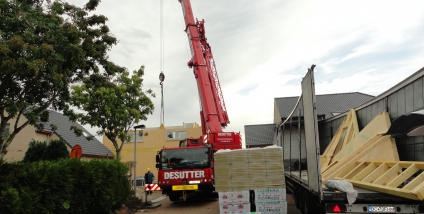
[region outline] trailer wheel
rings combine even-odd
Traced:
[[[179,201],[179,198],[181,198],[177,195],[170,195],[169,197],[170,201],[176,202],[174,201]]]

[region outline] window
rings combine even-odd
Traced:
[[[189,149],[163,150],[161,156],[161,165],[162,169],[168,169],[189,168],[197,168],[206,167],[210,166],[209,148],[191,148]]]
[[[142,142],[144,142],[144,136],[143,132],[137,132],[137,136],[135,136],[135,133],[132,133],[128,135],[131,137],[131,138],[129,142],[127,143],[134,143],[136,138],[137,142],[137,143]]]
[[[4,137],[7,138],[8,137],[10,133],[9,134],[10,130],[10,125],[11,124],[7,123],[5,128]]]
[[[167,132],[166,134],[167,140],[169,140],[182,139],[187,138],[187,132],[185,131],[174,131],[172,132]]]

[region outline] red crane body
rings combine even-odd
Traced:
[[[223,132],[223,129],[230,123],[225,105],[211,48],[205,35],[204,20],[200,21],[194,19],[193,13],[190,0],[179,0],[182,7],[185,24],[185,29],[189,42],[192,59],[187,63],[192,70],[197,83],[198,91],[202,108],[200,112],[203,135],[198,138],[190,138],[182,140],[178,148],[163,148],[156,157],[156,166],[159,170],[158,173],[158,183],[164,194],[168,195],[171,201],[179,200],[182,195],[184,200],[186,194],[200,190],[213,193],[214,191],[214,154],[217,150],[226,149],[241,149],[242,145],[240,133],[230,132]]]
[[[230,123],[225,105],[216,67],[211,48],[205,35],[204,20],[200,21],[194,19],[194,17],[191,5],[190,0],[179,0],[181,4],[184,18],[186,26],[185,31],[189,40],[191,55],[192,53],[192,59],[188,62],[188,66],[193,69],[194,76],[197,83],[202,109],[200,113],[201,118],[203,135],[208,135],[209,142],[213,145],[215,149],[241,149],[241,138],[238,133],[230,132],[223,132],[221,128],[225,128]]]
[[[204,20],[200,21],[194,19],[190,1],[186,0],[180,0],[183,10],[184,18],[186,26],[185,33],[186,31],[190,44],[190,50],[192,55],[192,59],[188,63],[189,68],[193,67],[193,71],[197,84],[201,101],[203,112],[201,116],[204,121],[203,127],[207,130],[209,130],[214,133],[223,131],[221,127],[225,127],[229,122],[217,73],[211,49],[208,43],[205,35]]]

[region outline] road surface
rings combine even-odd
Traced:
[[[155,199],[159,201],[153,204],[156,205],[160,204],[158,208],[138,210],[137,214],[146,213],[164,214],[173,213],[196,214],[219,214],[219,202],[217,198],[205,198],[192,196],[187,198],[187,201],[171,202],[168,197],[162,196],[161,192],[155,192],[152,196],[148,196],[148,201],[152,200],[155,201]],[[294,199],[292,194],[287,194],[288,214],[301,214],[299,210],[295,206]],[[161,197],[165,198],[161,200]]]

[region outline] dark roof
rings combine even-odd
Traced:
[[[374,98],[374,96],[356,92],[350,93],[327,94],[323,95],[316,95],[317,105],[317,115],[325,115],[325,119],[327,119],[334,116],[338,113],[343,113],[364,103]],[[245,125],[245,141],[247,148],[252,147],[258,146],[273,145],[273,140],[274,130],[275,124],[264,124],[260,125]],[[284,97],[280,98],[275,98],[275,103],[278,109],[281,118],[287,118],[293,109],[299,97]],[[303,108],[302,102],[300,102],[299,107],[296,109],[294,116],[296,116],[298,108]]]
[[[374,98],[374,96],[356,92],[350,93],[327,94],[323,95],[316,95],[317,115],[325,115],[325,119],[327,119],[341,113],[343,113],[364,103]],[[281,98],[275,98],[275,103],[278,109],[281,118],[287,118],[291,112],[295,105],[299,97],[283,97]],[[302,102],[301,102],[296,110],[294,115],[297,115],[297,110],[299,107],[303,108]]]
[[[51,129],[50,124],[56,125],[57,129],[55,133],[65,141],[71,148],[77,144],[81,145],[83,156],[103,156],[114,157],[114,154],[108,149],[98,140],[95,138],[89,141],[83,136],[77,137],[75,133],[70,129],[72,125],[79,128],[89,135],[91,135],[86,129],[79,124],[71,122],[68,117],[60,113],[53,111],[49,110],[49,122],[44,123],[44,129]]]
[[[274,130],[275,124],[263,124],[259,125],[246,125],[244,126],[245,136],[245,143],[246,147],[259,146],[271,145],[273,144],[273,140]]]

